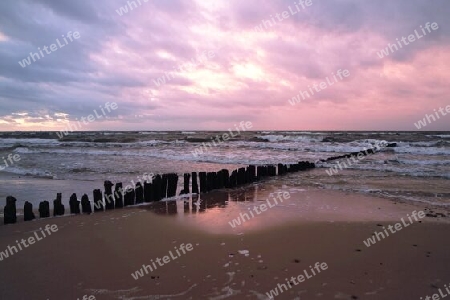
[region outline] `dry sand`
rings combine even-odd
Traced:
[[[237,210],[228,211],[225,218],[216,210],[181,219],[178,215],[168,216],[157,214],[143,206],[85,216],[71,216],[38,220],[0,227],[0,251],[4,251],[8,245],[15,245],[15,241],[32,236],[34,231],[48,224],[56,224],[59,231],[0,262],[0,299],[81,299],[83,295],[93,295],[99,299],[267,299],[266,293],[288,278],[299,275],[316,262],[327,262],[328,269],[281,294],[277,299],[417,299],[436,293],[437,289],[450,282],[450,243],[448,237],[450,226],[445,219],[425,218],[421,224],[417,222],[368,248],[362,243],[376,231],[381,231],[380,225],[393,224],[408,213],[424,208],[379,199],[328,191],[309,191],[293,195],[292,201],[311,201],[310,210],[285,214],[274,211],[249,221],[259,225],[232,230],[226,224]],[[157,257],[162,257],[182,243],[191,243],[194,249],[136,281],[130,275]],[[325,204],[343,209],[331,210],[317,209]],[[239,254],[240,250],[248,250],[249,255]],[[374,212],[370,214],[359,213],[369,210]],[[222,197],[213,193],[209,197]]]

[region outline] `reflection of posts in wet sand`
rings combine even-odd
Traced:
[[[191,200],[192,206],[192,212],[193,214],[197,212],[197,208],[198,206],[197,204],[199,200],[200,202],[199,198],[199,195],[193,195]]]
[[[206,202],[207,204],[206,200],[207,198],[208,197],[204,196],[203,197],[199,199],[199,203],[198,208],[199,213],[205,212],[206,208]]]
[[[207,196],[209,197],[204,197],[204,199],[205,205],[207,209],[210,209],[215,207],[224,208],[226,207],[226,201],[227,203],[229,197],[227,192],[219,192],[209,195]]]
[[[246,188],[238,190],[234,190],[229,193],[229,201],[241,202],[250,201],[256,201],[258,192],[258,186],[250,186]]]
[[[157,214],[164,215],[162,214],[166,214],[166,202],[155,202],[150,205],[151,206],[146,206],[147,209]]]
[[[184,199],[183,203],[184,207],[184,212],[185,214],[189,214],[190,212],[190,199]]]
[[[167,214],[171,215],[173,214],[177,214],[177,201],[167,201]]]
[[[160,202],[154,202],[150,205],[149,206],[145,206],[145,208],[154,213],[160,215],[173,215],[177,214],[177,202],[175,201],[164,201]]]

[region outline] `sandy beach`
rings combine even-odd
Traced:
[[[448,254],[450,250],[450,242],[446,239],[450,226],[446,219],[427,217],[367,248],[363,242],[382,226],[396,223],[415,210],[420,211],[424,207],[392,202],[384,199],[346,194],[341,192],[316,190],[293,195],[292,201],[303,201],[306,194],[314,199],[314,219],[300,215],[295,218],[285,214],[284,220],[277,222],[283,215],[272,209],[247,222],[240,228],[231,228],[228,223],[237,211],[232,210],[225,214],[212,208],[196,215],[187,214],[185,218],[168,214],[162,210],[155,214],[149,205],[94,214],[43,219],[0,227],[0,252],[22,238],[26,239],[47,225],[57,225],[58,231],[0,262],[1,266],[0,278],[2,299],[76,299],[91,295],[98,299],[268,299],[266,294],[280,283],[286,284],[285,277],[290,280],[292,287],[280,294],[276,299],[418,299],[434,293],[450,281]],[[191,244],[193,249],[171,257],[167,263],[135,280],[131,274],[153,261],[175,251],[182,244]],[[317,263],[327,263],[328,268],[296,285],[290,279],[306,272],[311,276],[310,267]],[[334,205],[339,202],[342,207],[353,208],[353,214],[340,209],[320,211],[323,203]],[[222,196],[223,192],[213,192],[204,198],[206,202]],[[364,204],[371,203],[372,207],[354,205],[356,200]],[[256,226],[245,225],[253,222]]]

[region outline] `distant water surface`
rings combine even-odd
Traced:
[[[76,192],[80,198],[82,193],[92,194],[92,189],[102,187],[104,179],[129,184],[132,179],[135,183],[145,173],[151,173],[207,171],[217,171],[223,168],[233,169],[248,164],[264,164],[293,163],[303,160],[315,161],[337,155],[369,148],[382,141],[397,143],[397,147],[383,149],[375,155],[371,155],[333,176],[327,175],[326,170],[336,163],[319,163],[317,169],[309,172],[301,172],[282,179],[291,186],[303,187],[307,186],[383,196],[388,198],[423,202],[441,206],[450,204],[450,132],[312,132],[272,131],[244,132],[228,141],[221,143],[216,147],[204,147],[213,137],[224,132],[198,132],[73,132],[60,141],[54,132],[22,132],[0,133],[0,157],[6,157],[9,153],[21,155],[20,161],[0,172],[0,199],[4,200],[7,195],[13,195],[19,199],[18,207],[26,200],[35,204],[43,200],[54,200],[56,192],[63,192],[66,201],[72,192]]]

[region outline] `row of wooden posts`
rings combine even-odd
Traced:
[[[187,173],[184,174],[184,184],[180,194],[192,194],[206,193],[214,190],[226,188],[233,188],[258,181],[266,177],[282,175],[292,172],[307,170],[315,167],[314,163],[303,161],[296,164],[285,165],[285,164],[258,166],[252,165],[235,170],[230,173],[228,169],[223,169],[218,172],[200,172],[197,177],[197,172]],[[114,193],[112,189],[114,185],[111,181],[104,181],[104,198],[100,189],[94,189],[93,196],[94,212],[116,209],[137,204],[155,202],[167,198],[175,197],[176,195],[178,180],[178,175],[174,173],[157,175],[152,178],[152,182],[136,183],[135,188],[123,191],[122,183],[115,183]],[[91,203],[87,194],[84,194],[81,199],[81,208],[76,194],[75,193],[70,196],[69,205],[71,214],[92,213]],[[16,210],[16,199],[9,195],[6,199],[6,205],[4,208],[4,224],[16,223],[17,219]],[[65,207],[62,203],[62,194],[57,192],[57,197],[53,202],[53,216],[60,216],[65,214]],[[50,218],[50,205],[48,201],[42,201],[39,205],[39,218]],[[36,218],[33,211],[33,206],[30,202],[26,201],[24,205],[24,221],[30,221]],[[192,191],[190,190],[191,176],[192,178]]]

